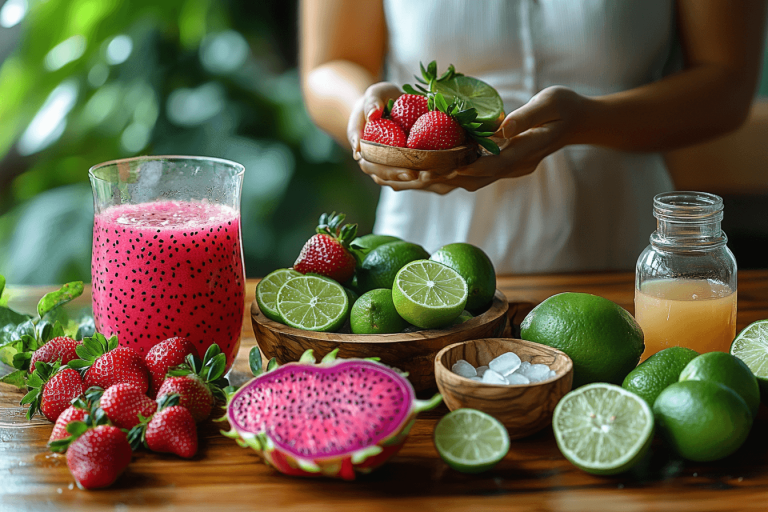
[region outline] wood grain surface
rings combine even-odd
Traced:
[[[425,330],[407,333],[368,335],[314,332],[297,329],[269,319],[260,310],[256,300],[252,301],[251,314],[253,331],[265,359],[275,358],[281,364],[298,360],[306,350],[312,349],[318,359],[337,348],[339,357],[354,358],[379,357],[383,363],[408,372],[410,380],[416,391],[435,389],[434,364],[435,357],[442,348],[457,342],[473,339],[502,336],[507,326],[508,303],[504,294],[497,290],[492,303],[487,311],[459,325],[450,328]]]
[[[354,482],[284,477],[258,461],[257,456],[217,433],[221,425],[207,421],[200,425],[200,450],[193,460],[140,451],[114,487],[89,493],[75,488],[63,457],[47,451],[46,444],[52,424],[38,418],[28,423],[18,402],[22,394],[0,384],[0,511],[203,510],[360,511],[397,510],[441,511],[597,511],[671,511],[680,512],[766,510],[768,503],[768,410],[763,405],[745,447],[722,461],[704,464],[685,462],[670,455],[662,443],[655,442],[650,456],[630,473],[612,477],[596,477],[577,470],[559,454],[549,427],[532,436],[512,442],[510,453],[495,469],[481,475],[465,475],[449,469],[437,456],[431,438],[435,423],[448,411],[444,405],[418,419],[402,451],[379,470]],[[594,274],[500,277],[498,286],[511,302],[537,303],[552,294],[568,290],[602,295],[633,311],[633,273],[601,273]],[[748,271],[739,273],[738,328],[768,316],[768,271]],[[243,325],[243,341],[232,377],[243,379],[247,370],[247,353],[254,341],[250,320]],[[14,288],[13,308],[31,311],[45,288]],[[256,281],[248,281],[248,297],[252,299]],[[79,301],[88,303],[88,294]]]

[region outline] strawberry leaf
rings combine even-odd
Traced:
[[[253,346],[249,353],[249,367],[254,377],[259,376],[262,372],[262,358],[261,353],[258,346]]]
[[[25,389],[27,386],[26,378],[28,372],[25,370],[16,370],[7,374],[0,379],[1,383],[9,384],[21,389]]]
[[[65,284],[58,290],[44,295],[40,300],[37,307],[37,311],[40,318],[50,311],[74,299],[82,294],[84,290],[83,281],[77,281]]]
[[[479,144],[484,148],[494,155],[497,155],[501,152],[497,144],[488,138],[480,137],[470,133],[470,136]]]

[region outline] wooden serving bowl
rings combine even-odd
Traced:
[[[379,357],[383,363],[410,373],[408,377],[416,391],[435,388],[434,360],[436,355],[443,347],[462,341],[479,338],[501,336],[507,325],[508,302],[503,293],[497,290],[490,308],[485,312],[461,324],[446,329],[424,330],[415,332],[379,335],[366,335],[314,332],[297,329],[271,320],[262,314],[256,301],[252,301],[251,314],[254,333],[259,347],[266,359],[275,357],[280,364],[295,361],[308,349],[312,349],[318,358],[339,347],[339,357],[354,358]]]
[[[550,424],[555,406],[564,395],[572,389],[573,361],[562,351],[540,344],[512,338],[489,338],[472,340],[453,344],[442,349],[437,355],[435,361],[435,374],[438,387],[449,410],[472,408],[488,413],[500,421],[507,427],[511,439],[521,438],[535,433]],[[497,385],[484,383],[459,376],[451,370],[452,365],[463,358],[475,367],[486,365],[494,358],[509,351],[516,353],[522,361],[527,361],[533,364],[546,364],[558,374],[551,380],[525,385]]]
[[[368,141],[361,140],[361,154],[364,159],[371,162],[395,167],[416,170],[451,170],[471,164],[479,158],[480,154],[479,147],[475,144],[462,145],[448,150],[422,150],[394,147]]]

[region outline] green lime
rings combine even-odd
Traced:
[[[675,450],[684,458],[697,462],[713,461],[727,456],[736,451],[747,438],[752,424],[752,416],[746,402],[733,390],[719,383],[708,381],[689,380],[676,383],[668,387],[659,395],[653,407],[658,429]]]
[[[407,326],[407,322],[401,318],[394,306],[391,289],[376,289],[365,293],[355,302],[350,312],[351,331],[355,334],[380,334],[399,333]]]
[[[397,237],[388,235],[368,234],[354,239],[350,244],[350,249],[356,256],[361,263],[364,260],[368,253],[374,249],[384,244],[396,241],[401,241],[401,239]]]
[[[467,283],[469,290],[469,294],[466,307],[469,311],[478,312],[485,310],[491,302],[496,288],[496,277],[494,268],[490,259],[482,249],[467,243],[454,243],[443,246],[430,257],[431,260],[444,264],[459,273]]]
[[[717,382],[731,389],[741,396],[749,408],[753,418],[757,415],[760,402],[760,392],[757,380],[747,365],[735,356],[722,352],[709,352],[701,355],[692,360],[682,371],[679,378],[680,381],[697,380]]]
[[[436,82],[436,91],[442,94],[449,104],[455,99],[465,102],[467,108],[475,108],[477,112],[476,121],[482,124],[478,131],[486,131],[495,132],[503,120],[504,107],[502,99],[496,90],[488,84],[476,78],[465,76],[458,76],[451,79]]]
[[[760,320],[751,324],[739,333],[732,344],[729,352],[743,361],[751,370],[758,380],[764,402],[768,403],[768,320]]]
[[[409,242],[396,241],[384,244],[370,251],[356,273],[358,280],[357,288],[361,293],[380,288],[392,288],[396,274],[407,263],[416,260],[429,258],[429,253],[420,246]]]
[[[434,441],[436,449],[441,457],[451,468],[464,473],[479,473],[493,468],[509,451],[510,443],[507,430],[500,422],[488,414],[474,409],[462,408],[449,413],[440,420],[434,429]]]
[[[291,279],[301,275],[300,273],[292,269],[279,269],[270,273],[259,282],[256,288],[256,297],[257,303],[260,309],[265,316],[273,321],[282,322],[276,307],[276,303],[277,293],[281,286]]]
[[[699,355],[696,351],[683,347],[670,347],[651,356],[628,374],[623,382],[622,387],[636,394],[645,400],[651,407],[658,396],[665,388],[679,380],[680,374],[689,362]]]
[[[428,260],[417,260],[407,264],[397,273],[392,291],[394,304],[400,316],[412,324],[425,329],[438,328],[449,324],[462,313],[466,304],[468,293],[468,287],[463,278],[454,270],[439,263]]]
[[[654,425],[654,416],[648,404],[635,394],[615,385],[604,383],[593,383],[567,393],[560,401],[554,411],[552,425],[557,444],[564,457],[577,467],[592,474],[605,475],[615,474],[628,470],[638,462],[648,450],[653,439]]]
[[[455,318],[451,325],[453,326],[461,324],[473,318],[474,316],[469,312],[465,310],[459,315],[459,316]]]
[[[284,324],[304,330],[317,331],[335,331],[343,325],[349,312],[349,300],[344,288],[339,284],[331,279],[308,275],[302,275],[289,280],[279,288],[276,300],[277,310]]]
[[[536,342],[562,350],[574,361],[573,388],[593,382],[607,382],[619,385],[637,365],[644,348],[642,329],[628,312],[608,299],[588,294],[566,292],[549,297],[533,309],[521,323],[521,336],[524,340]]]

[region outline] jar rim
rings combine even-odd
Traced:
[[[710,223],[722,220],[723,214],[723,201],[721,197],[711,193],[694,191],[675,191],[658,194],[654,197],[653,206],[653,216],[662,221],[685,223]]]

